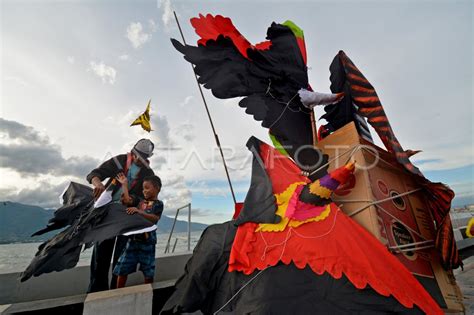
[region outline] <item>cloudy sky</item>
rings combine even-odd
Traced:
[[[190,66],[171,46],[169,38],[181,38],[171,11],[177,11],[188,43],[198,40],[189,23],[190,18],[203,12],[230,16],[238,29],[253,43],[262,41],[271,22],[291,19],[305,31],[311,86],[322,92],[329,92],[329,64],[339,50],[344,50],[376,88],[397,136],[404,148],[424,150],[413,159],[430,180],[447,182],[457,193],[456,205],[474,201],[473,96],[473,1],[132,1],[25,1],[1,0],[1,22],[0,200],[10,200],[57,208],[59,195],[70,180],[85,182],[85,175],[94,167],[114,155],[127,152],[138,139],[149,136],[158,146],[151,165],[165,183],[160,197],[166,201],[168,216],[178,207],[192,201],[194,220],[208,223],[223,221],[231,217],[233,205],[220,159]],[[238,200],[242,201],[248,188],[250,176],[250,157],[245,148],[246,141],[252,134],[268,142],[267,132],[237,105],[238,100],[217,100],[206,90],[207,101],[228,160]],[[143,111],[149,99],[152,99],[152,131],[149,135],[137,127],[129,128],[130,122]]]

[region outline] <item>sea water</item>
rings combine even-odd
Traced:
[[[38,248],[41,243],[15,243],[11,244],[0,244],[0,274],[4,273],[19,272],[23,271],[29,264],[33,258]],[[177,238],[176,246],[174,251],[175,253],[184,252],[188,250],[187,232],[181,233],[174,233],[171,239],[169,252],[172,252],[176,240]],[[165,248],[170,234],[157,234],[156,255],[164,254]],[[92,254],[92,247],[82,252],[77,266],[89,265]],[[201,230],[197,232],[192,232],[191,235],[190,249],[193,250],[197,243],[202,232]]]

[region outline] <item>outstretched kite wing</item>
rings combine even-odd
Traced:
[[[190,20],[200,38],[197,46],[183,45],[172,38],[173,46],[183,54],[185,59],[195,65],[195,69],[199,82],[212,91],[213,95],[222,99],[238,97],[244,97],[238,104],[258,121],[262,121],[262,126],[269,129],[271,134],[285,149],[290,156],[294,158],[298,149],[306,145],[313,145],[310,111],[302,105],[297,92],[302,88],[309,89],[303,32],[293,23],[289,21],[282,24],[272,23],[267,32],[267,41],[254,46],[247,41],[233,25],[230,19],[220,16],[201,16]],[[312,161],[322,160],[315,153],[302,156],[297,160],[304,165],[310,165]]]

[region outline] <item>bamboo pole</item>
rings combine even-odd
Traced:
[[[198,77],[195,70],[194,65],[191,64],[200,93],[205,107],[206,111],[214,136],[217,146],[218,146],[223,163],[228,182],[231,192],[234,203],[237,204],[235,195],[228,170],[225,160],[220,142],[214,126],[212,118],[209,111],[207,103],[200,84],[199,85]],[[175,11],[173,11],[174,16],[177,24],[184,44],[187,45],[177,16]]]

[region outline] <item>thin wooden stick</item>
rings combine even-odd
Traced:
[[[198,77],[197,75],[193,64],[191,64],[200,93],[206,110],[215,140],[220,152],[227,178],[228,182],[231,192],[234,203],[235,204],[237,203],[235,195],[228,170],[225,160],[220,142],[214,126],[212,118],[209,111],[207,103],[200,84],[199,85]],[[177,16],[175,11],[173,11],[175,19],[177,24],[184,44],[186,45],[186,42]]]

